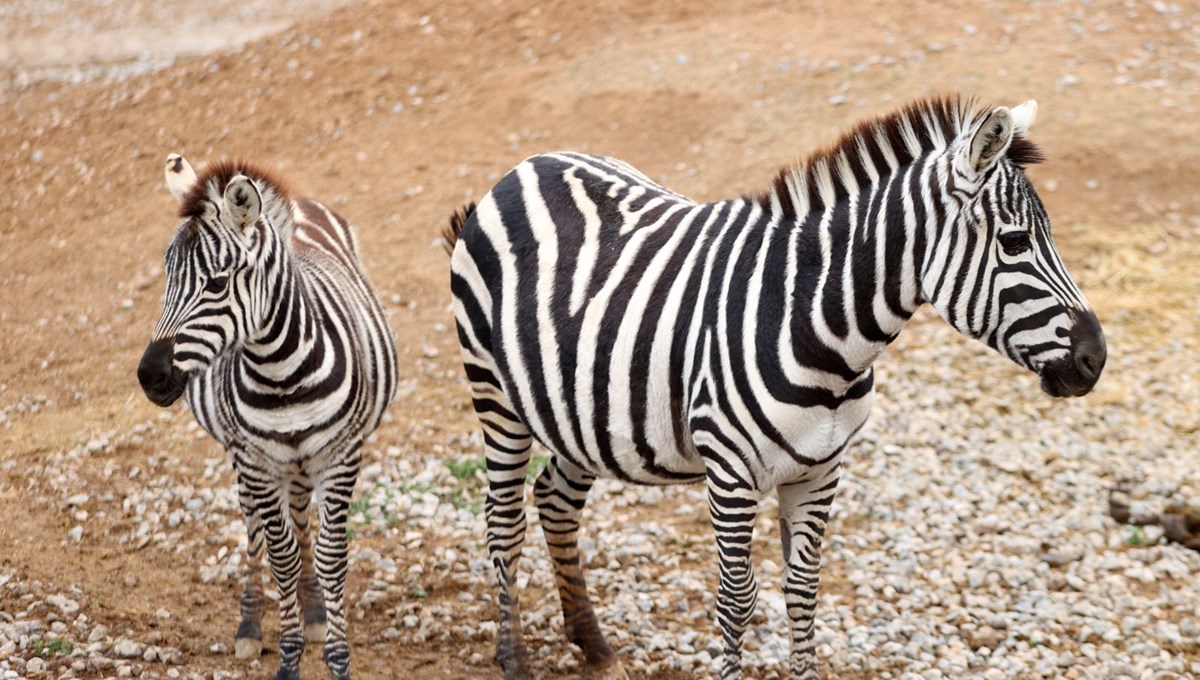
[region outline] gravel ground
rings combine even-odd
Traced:
[[[331,194],[363,228],[375,282],[385,287],[407,381],[380,438],[369,445],[353,521],[350,599],[358,660],[385,648],[374,677],[396,677],[388,663],[461,655],[462,677],[492,676],[496,607],[484,548],[479,446],[446,322],[444,256],[430,240],[450,207],[479,193],[522,154],[565,145],[650,162],[654,175],[699,196],[728,195],[870,109],[938,87],[1041,99],[1050,163],[1033,171],[1086,292],[1095,293],[1109,342],[1109,364],[1096,392],[1082,400],[1054,401],[1038,392],[1036,379],[923,314],[879,364],[879,397],[871,424],[851,450],[827,540],[817,648],[829,676],[860,678],[1155,678],[1200,677],[1200,554],[1163,541],[1160,529],[1121,526],[1106,516],[1109,489],[1128,484],[1137,510],[1156,510],[1171,501],[1199,505],[1200,308],[1196,301],[1200,222],[1193,185],[1200,68],[1200,12],[1185,4],[981,2],[967,24],[957,7],[931,7],[914,20],[882,5],[816,7],[804,21],[763,4],[746,10],[684,2],[607,11],[597,6],[414,2],[376,2],[261,42],[240,28],[285,20],[277,2],[175,2],[47,2],[0,3],[0,92],[3,169],[0,328],[0,426],[14,444],[0,454],[0,500],[34,510],[0,527],[0,679],[85,677],[260,678],[274,670],[274,656],[247,664],[232,658],[232,619],[245,534],[226,460],[183,409],[151,413],[131,375],[157,310],[167,213],[159,159],[169,150],[191,147],[212,156],[252,149],[302,176],[296,186]],[[720,648],[713,615],[717,566],[701,488],[642,488],[601,481],[585,514],[583,545],[601,624],[636,677],[709,677]],[[521,576],[528,639],[543,675],[571,675],[581,658],[564,640],[549,560],[534,520]],[[786,640],[774,505],[767,502],[754,542],[763,594],[747,644],[748,677],[783,677]],[[47,561],[4,555],[7,538],[27,552],[54,552]],[[250,41],[237,57],[189,57]],[[303,98],[325,105],[284,115],[279,108]],[[134,25],[147,14],[167,17],[151,30]],[[227,88],[237,65],[248,88]],[[161,77],[139,75],[177,60]],[[842,46],[823,37],[862,35]],[[49,308],[14,301],[57,299]],[[342,3],[311,0],[312,11]]]
[[[818,653],[833,673],[884,678],[982,677],[1167,678],[1200,676],[1200,629],[1195,598],[1200,589],[1200,554],[1163,541],[1157,528],[1124,528],[1106,516],[1107,492],[1118,481],[1132,481],[1139,505],[1200,501],[1193,407],[1177,397],[1197,393],[1194,368],[1165,374],[1154,369],[1195,348],[1186,342],[1142,343],[1116,323],[1106,325],[1112,354],[1102,388],[1089,399],[1056,402],[1036,392],[1036,381],[976,345],[963,342],[938,320],[922,317],[880,364],[878,408],[863,438],[851,451],[825,554],[826,580],[817,630]],[[445,451],[423,458],[401,457],[399,448],[372,445],[351,520],[355,537],[382,537],[382,551],[355,540],[352,567],[366,586],[352,597],[354,625],[372,626],[383,642],[492,641],[496,632],[490,570],[481,541],[484,532],[477,434],[446,437]],[[584,521],[583,546],[602,624],[630,670],[648,673],[673,668],[702,678],[714,671],[720,645],[713,620],[715,559],[701,487],[641,488],[603,480],[596,487]],[[196,475],[165,451],[146,460],[111,459],[104,469],[114,491],[102,492],[72,473],[81,457],[103,456],[153,438],[189,413],[176,409],[124,432],[111,433],[48,459],[46,468],[30,481],[58,493],[64,546],[88,533],[92,507],[106,507],[125,530],[106,536],[115,546],[163,545],[197,565],[196,582],[209,585],[237,578],[245,539],[227,466],[217,450]],[[0,587],[23,606],[0,624],[0,677],[69,677],[94,672],[121,677],[242,677],[239,672],[196,675],[180,665],[184,652],[155,638],[122,638],[80,613],[79,592],[50,593],[0,572]],[[767,502],[755,536],[762,597],[747,643],[747,664],[758,678],[785,677],[786,641],[774,504]],[[531,650],[550,668],[569,673],[578,667],[579,655],[563,641],[551,567],[534,522],[521,573]],[[476,651],[465,663],[491,668],[491,659]],[[166,624],[173,614],[161,609],[156,615]],[[207,652],[228,654],[219,643]]]

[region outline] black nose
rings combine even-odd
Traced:
[[[1106,362],[1106,345],[1103,332],[1094,313],[1089,312],[1078,316],[1075,324],[1070,333],[1072,343],[1074,363],[1081,377],[1093,386],[1100,376]]]
[[[151,342],[147,347],[138,365],[137,373],[139,381],[148,399],[161,406],[169,406],[182,394],[184,381],[173,365],[173,356],[174,338],[163,338]]]

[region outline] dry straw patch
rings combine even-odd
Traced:
[[[1079,283],[1098,311],[1120,315],[1130,328],[1148,339],[1175,337],[1191,328],[1194,337],[1200,299],[1200,245],[1194,235],[1189,236],[1180,229],[1151,225],[1133,225],[1125,229],[1079,228],[1071,236],[1070,250],[1087,263],[1078,274]]]

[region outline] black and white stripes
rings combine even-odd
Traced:
[[[197,176],[183,158],[171,154],[166,167],[167,184],[180,203],[182,222],[166,253],[166,292],[163,312],[138,369],[139,380],[151,401],[166,407],[184,393],[199,424],[226,448],[232,459],[249,534],[248,564],[236,655],[257,659],[261,646],[264,599],[260,574],[264,545],[280,595],[281,627],[279,680],[299,678],[299,658],[307,641],[324,643],[325,659],[335,679],[350,677],[343,594],[347,569],[346,519],[366,437],[377,427],[396,389],[396,359],[391,332],[382,309],[358,261],[357,248],[349,225],[325,206],[309,199],[291,199],[277,177],[247,163],[218,163]],[[309,517],[314,499],[319,520],[315,541],[310,538]]]
[[[554,453],[535,494],[556,569],[568,636],[584,650],[590,677],[623,677],[619,662],[602,637],[588,598],[576,542],[580,513],[593,480],[600,475],[651,485],[706,480],[720,560],[718,616],[724,639],[723,677],[738,676],[742,635],[757,598],[749,547],[760,500],[774,489],[779,494],[794,677],[817,677],[812,638],[822,538],[847,443],[866,421],[873,389],[872,363],[921,304],[929,303],[954,327],[1040,375],[1043,389],[1054,396],[1085,395],[1099,378],[1106,354],[1098,322],[1061,262],[1050,235],[1048,219],[1022,167],[1041,158],[1026,136],[1037,106],[984,110],[956,100],[928,100],[860,125],[834,145],[780,174],[770,190],[759,196],[699,205],[658,185],[620,161],[571,152],[534,156],[513,169],[478,204],[453,219],[452,291],[463,359],[483,428],[488,471],[487,541],[500,589],[501,628],[496,656],[510,679],[529,676],[514,575],[524,537],[524,474],[534,438]]]

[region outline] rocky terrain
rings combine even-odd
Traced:
[[[729,3],[715,8],[692,0],[611,4],[411,1],[198,3],[0,2],[0,678],[266,678],[275,670],[277,624],[268,615],[264,658],[240,662],[231,654],[244,535],[227,461],[182,407],[157,410],[141,396],[133,371],[159,311],[162,252],[174,227],[174,204],[161,179],[161,159],[176,150],[194,161],[243,155],[274,164],[300,192],[330,201],[357,224],[368,270],[384,298],[401,352],[401,391],[387,421],[370,443],[352,519],[351,634],[357,678],[492,678],[496,612],[483,542],[480,443],[457,358],[440,230],[453,208],[484,193],[502,173],[531,152],[569,148],[616,155],[697,199],[713,199],[764,188],[778,167],[831,140],[852,121],[923,95],[956,90],[1008,105],[1033,97],[1042,105],[1034,134],[1050,159],[1029,171],[1054,221],[1058,247],[1105,324],[1110,361],[1093,395],[1059,402],[1039,393],[1037,380],[923,312],[879,363],[876,414],[850,455],[827,542],[817,639],[826,674],[846,678],[1179,678],[1200,676],[1200,553],[1165,538],[1160,525],[1127,525],[1110,518],[1109,492],[1117,486],[1133,517],[1162,516],[1168,504],[1200,506],[1200,175],[1200,11],[1185,3],[991,1],[911,11],[888,2]],[[700,488],[639,488],[606,481],[597,485],[584,519],[584,551],[602,625],[635,678],[710,677],[720,647],[713,614],[717,564]],[[762,594],[747,645],[748,678],[785,678],[786,637],[775,508],[768,502],[754,537]],[[520,575],[535,666],[544,677],[571,677],[582,658],[564,639],[549,561],[534,521]],[[304,677],[325,677],[319,654],[308,651]]]

